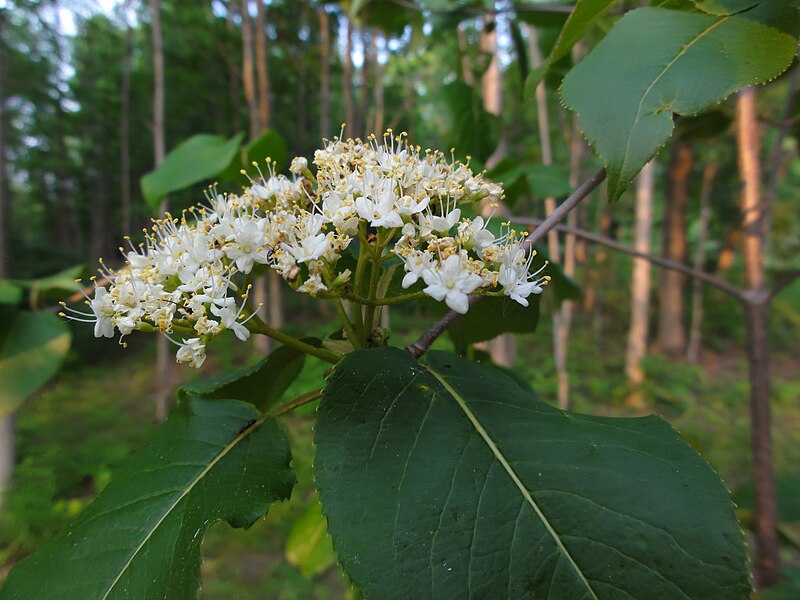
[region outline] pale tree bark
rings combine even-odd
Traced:
[[[751,300],[744,303],[747,339],[748,368],[750,384],[751,446],[753,458],[753,478],[756,495],[755,518],[755,577],[757,586],[763,589],[772,585],[779,579],[779,552],[771,428],[769,357],[767,341],[768,309],[768,295],[765,290],[764,262],[765,232],[764,209],[760,195],[761,176],[759,162],[760,143],[755,104],[755,89],[747,87],[739,93],[737,105],[737,129],[739,168],[741,181],[741,207],[743,218],[743,240],[746,283]]]
[[[343,97],[345,113],[345,122],[350,131],[354,133],[355,121],[355,111],[353,95],[353,61],[352,57],[353,49],[353,36],[352,27],[349,18],[345,17],[345,27],[346,45],[343,69]]]
[[[373,32],[374,56],[374,75],[375,79],[374,92],[374,119],[373,132],[379,137],[383,132],[383,126],[385,115],[384,78],[383,68],[380,61],[378,42],[382,41],[381,45],[385,47],[385,39],[377,30]]]
[[[685,263],[687,254],[686,231],[686,215],[689,197],[689,184],[693,161],[692,147],[686,142],[677,141],[674,145],[669,167],[667,199],[662,227],[662,254],[664,258]],[[686,332],[683,320],[684,316],[684,290],[686,278],[683,274],[668,270],[662,270],[660,274],[659,287],[659,304],[658,349],[667,356],[675,358],[684,356],[686,344]]]
[[[242,52],[242,74],[245,97],[248,106],[249,126],[249,136],[251,140],[257,138],[261,130],[259,122],[259,114],[254,69],[254,44],[251,17],[249,11],[249,0],[242,0],[241,5],[243,54]]]
[[[241,87],[240,79],[241,75],[239,65],[238,55],[230,56],[226,50],[226,60],[229,70],[229,93],[231,104],[233,111],[233,131],[239,131],[241,124],[239,108],[240,101]],[[236,9],[236,0],[228,0],[226,7],[226,28],[230,35],[235,31],[234,17]]]
[[[330,134],[330,84],[331,62],[331,51],[330,18],[323,4],[319,10],[320,32],[320,54],[321,58],[320,63],[321,68],[320,79],[320,137],[327,138]]]
[[[368,121],[367,117],[369,93],[369,85],[370,73],[375,54],[374,37],[366,27],[360,29],[360,35],[363,59],[361,70],[360,86],[356,117],[357,125],[353,131],[364,139],[367,134],[367,125]]]
[[[706,258],[705,250],[708,234],[708,226],[711,214],[710,205],[710,200],[713,182],[718,169],[718,162],[712,158],[704,167],[700,199],[697,240],[693,265],[695,270],[702,270]],[[692,282],[692,312],[687,349],[687,360],[691,362],[697,362],[700,356],[703,313],[703,291],[702,282],[696,279]]]
[[[123,3],[121,11],[125,24],[125,32],[123,56],[121,94],[120,143],[120,166],[122,217],[122,224],[123,232],[127,235],[132,232],[131,209],[131,181],[130,158],[130,90],[131,62],[133,31],[128,18],[129,0]]]
[[[7,116],[5,104],[5,64],[6,56],[5,52],[0,52],[0,279],[10,276],[10,261],[7,234],[9,230],[10,204],[10,188],[6,165],[6,122]],[[10,481],[15,461],[15,438],[14,415],[8,414],[0,418],[0,507],[2,507],[5,492]],[[0,38],[1,40],[7,16],[7,9],[0,7]]]
[[[246,40],[243,34],[243,50],[245,77],[245,94],[255,96],[247,102],[257,108],[257,112],[250,112],[250,121],[251,141],[271,127],[270,92],[265,10],[262,0],[256,0],[256,18],[254,27],[248,16],[247,22],[248,36]],[[282,323],[282,307],[280,291],[280,281],[276,281],[277,273],[271,272],[265,276],[254,279],[252,294],[253,302],[261,317],[269,322],[275,327],[280,327]],[[253,345],[260,354],[268,354],[272,346],[270,338],[266,336],[254,336]],[[251,82],[248,90],[246,81],[248,76],[252,79],[253,67],[249,63],[254,61],[256,85]],[[247,10],[247,0],[243,6],[243,13]],[[243,31],[245,22],[243,16]]]
[[[634,259],[631,284],[631,313],[625,362],[625,372],[629,383],[634,386],[638,386],[644,382],[645,376],[641,363],[646,355],[648,339],[651,271],[649,261],[642,259]],[[649,254],[651,250],[654,184],[654,161],[650,160],[638,176],[636,182],[636,203],[633,247],[638,252]],[[634,402],[638,404],[639,394],[635,392]]]
[[[165,92],[163,42],[161,27],[159,0],[150,0],[153,53],[154,86],[153,97],[153,130],[154,160],[156,168],[162,164],[165,158],[166,150],[164,119],[164,98]],[[156,355],[156,382],[157,382],[155,415],[158,422],[165,420],[168,412],[168,403],[172,385],[172,369],[171,350],[168,340],[161,336],[157,340]],[[164,215],[168,210],[168,202],[165,197],[159,208],[159,214]]]
[[[558,403],[560,408],[565,409],[569,408],[569,378],[567,368],[568,340],[569,322],[571,318],[571,307],[568,314],[565,314],[564,305],[553,311],[553,352],[558,382]],[[535,94],[542,163],[546,165],[553,165],[553,158],[546,90],[544,82],[540,81],[536,89]],[[538,68],[544,62],[539,44],[537,32],[533,26],[526,26],[529,44],[530,59],[532,68]],[[552,261],[556,263],[561,263],[561,249],[558,231],[554,229],[548,233],[548,252]],[[555,210],[556,202],[554,197],[546,197],[545,202],[545,210],[547,217]],[[574,236],[572,243],[573,271],[574,269]],[[573,211],[568,218],[573,218]]]
[[[481,76],[481,90],[484,109],[491,114],[501,118],[503,101],[502,86],[502,74],[498,54],[498,47],[495,14],[487,13],[484,17],[480,38],[481,51],[492,57],[488,67]],[[516,338],[511,334],[503,334],[488,342],[487,347],[494,363],[505,366],[513,366],[516,356]],[[503,132],[493,154],[487,159],[486,166],[489,170],[502,160],[507,152],[507,138]],[[491,214],[496,208],[484,203],[481,210],[484,216]],[[496,210],[504,210],[501,206]]]

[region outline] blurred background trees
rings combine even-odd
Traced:
[[[271,130],[281,136],[291,155],[308,155],[346,122],[345,135],[362,136],[390,127],[425,148],[451,149],[505,184],[508,194],[501,213],[539,219],[601,164],[584,144],[574,116],[562,106],[557,92],[564,74],[596,44],[631,3],[616,3],[572,52],[558,58],[539,81],[536,70],[549,55],[572,6],[570,2],[403,0],[175,0],[79,2],[68,0],[10,0],[0,3],[0,279],[31,280],[83,263],[91,273],[99,256],[112,266],[120,263],[117,249],[126,234],[137,244],[157,211],[145,201],[138,181],[192,134],[207,133],[230,139],[243,132],[245,145]],[[676,270],[657,269],[565,230],[552,235],[545,249],[581,285],[582,296],[559,306],[545,298],[546,313],[534,338],[495,342],[490,349],[496,361],[519,366],[545,399],[593,412],[634,414],[655,409],[672,419],[723,474],[731,487],[742,487],[742,519],[746,520],[750,464],[745,379],[745,314],[735,299]],[[753,233],[745,227],[736,141],[737,97],[732,97],[699,116],[677,118],[673,138],[613,208],[600,190],[564,224],[724,279],[743,289],[763,287],[763,279],[788,282],[800,267],[797,65],[755,94],[751,135],[760,140],[763,257],[745,256],[742,243]],[[9,415],[1,419],[0,481],[15,461],[19,468],[0,525],[0,563],[11,563],[49,535],[102,486],[114,464],[146,440],[154,407],[122,403],[123,418],[114,420],[96,397],[112,375],[151,392],[152,347],[136,340],[126,355],[108,341],[100,358],[87,330],[77,329],[66,380],[24,408],[16,435]],[[769,336],[776,361],[771,396],[782,413],[776,428],[778,492],[798,480],[792,466],[800,456],[796,434],[799,362],[796,341],[800,326],[800,287],[796,282],[779,291],[768,315],[751,313],[747,322]],[[61,446],[79,445],[81,437],[60,432],[48,441],[36,438],[29,423],[67,418],[79,429],[94,418],[109,428],[110,434],[88,445],[106,456],[89,458],[90,450],[65,452],[65,462],[49,461]],[[300,299],[281,296],[276,279],[265,282],[262,294],[271,322],[318,319]],[[199,201],[209,180],[168,195],[173,215]],[[163,124],[157,113],[155,14],[159,14],[163,68]],[[416,331],[425,327],[424,313],[391,311],[396,330]],[[797,533],[789,524],[781,533],[785,557],[796,563]],[[253,356],[220,353],[218,364],[248,362]],[[90,373],[101,388],[79,385],[71,372]],[[236,171],[220,178],[220,189],[237,189]],[[763,264],[762,280],[753,279],[752,260]],[[163,126],[163,151],[153,150]],[[227,547],[222,537],[209,547]],[[308,435],[300,423],[296,435]]]

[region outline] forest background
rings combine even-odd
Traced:
[[[558,98],[560,80],[634,3],[616,3],[571,54],[550,67],[541,85],[530,73],[542,64],[572,7],[567,3],[372,0],[351,2],[150,0],[101,3],[49,0],[0,2],[0,278],[24,283],[26,308],[49,311],[77,289],[71,280],[94,271],[98,256],[119,265],[118,245],[166,208],[139,183],[172,151],[197,133],[212,134],[217,149],[227,143],[241,163],[271,155],[285,168],[288,156],[308,156],[347,122],[346,135],[404,131],[423,148],[455,149],[507,186],[506,212],[535,222],[601,165]],[[560,305],[546,291],[536,333],[489,346],[494,361],[516,367],[546,401],[592,414],[662,414],[715,467],[733,492],[743,526],[753,527],[747,339],[743,309],[723,286],[746,287],[740,162],[742,98],[739,94],[695,117],[678,119],[673,137],[615,206],[609,204],[601,187],[543,247],[579,287]],[[144,446],[167,411],[172,390],[197,374],[165,363],[153,339],[131,337],[125,350],[113,340],[94,340],[90,326],[70,326],[71,348],[57,377],[2,420],[0,463],[0,576],[60,529],[96,496],[124,458]],[[774,588],[769,598],[798,592],[800,456],[800,357],[797,342],[800,325],[800,251],[797,71],[796,66],[757,92],[752,143],[760,150],[762,202],[767,206],[766,274],[776,285],[765,331],[771,350],[771,396],[783,587]],[[309,456],[296,456],[299,482],[291,501],[273,509],[252,535],[217,524],[204,544],[204,598],[340,598],[353,594],[337,568],[318,515]],[[325,330],[328,315],[269,281],[269,319],[292,331]],[[264,349],[217,344],[200,376],[254,362]],[[391,329],[409,335],[423,331],[433,318],[418,307],[391,310]],[[174,214],[201,200],[208,179],[169,189],[168,207]],[[310,364],[291,388],[296,394],[319,386],[322,369]],[[685,268],[650,270],[651,260],[631,260],[620,245]],[[310,439],[310,423],[301,416],[290,420],[292,437]],[[241,185],[235,171],[219,180],[219,188],[235,190]],[[204,169],[201,158],[183,169]]]

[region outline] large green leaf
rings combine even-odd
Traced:
[[[777,76],[791,63],[796,51],[797,38],[758,21],[771,18],[768,4],[775,4],[770,0],[752,11],[741,14],[719,16],[702,13],[650,8],[634,10],[621,19],[606,37],[565,77],[561,91],[564,102],[579,114],[582,128],[606,165],[610,201],[616,201],[633,178],[667,140],[673,128],[673,113],[691,115],[722,99],[743,86],[767,81]]]
[[[251,366],[225,373],[215,378],[195,381],[183,385],[178,392],[179,398],[193,395],[219,399],[236,398],[248,401],[264,411],[273,405],[299,375],[304,364],[305,354],[289,346],[281,346],[264,358]],[[303,340],[312,343],[319,340]]]
[[[467,313],[454,321],[447,329],[455,347],[462,352],[468,345],[492,339],[503,333],[515,333],[522,334],[535,332],[538,323],[540,310],[540,296],[529,296],[529,307],[524,307],[507,296],[483,298],[471,307]]]
[[[235,527],[247,528],[266,513],[271,502],[288,498],[294,482],[287,439],[274,420],[258,421],[259,412],[249,403],[196,398],[181,402],[148,448],[131,460],[85,512],[70,527],[12,570],[1,595],[2,599],[47,600],[144,599],[167,598],[174,600],[196,598],[200,581],[200,549],[203,536],[210,523],[223,519]]]
[[[47,312],[10,311],[4,310],[0,315],[1,324],[0,329],[0,418],[14,411],[23,401],[51,379],[58,371],[70,347],[71,333],[65,321],[53,313]]]
[[[228,140],[219,136],[206,134],[198,134],[184,141],[168,154],[161,165],[141,178],[141,187],[142,193],[150,209],[155,211],[163,198],[170,193],[185,188],[202,181],[212,179],[225,170],[234,159],[241,145],[243,133]]]
[[[83,288],[81,284],[78,280],[84,272],[84,265],[76,265],[52,275],[36,279],[32,279],[14,280],[14,282],[22,287],[30,289],[35,289],[39,292],[49,292],[53,291],[62,292],[73,292],[78,291]]]
[[[632,419],[597,417],[562,412],[544,403],[504,374],[442,352],[430,352],[426,366],[398,349],[384,348],[351,353],[334,368],[320,406],[315,439],[317,480],[334,547],[344,568],[369,599],[529,598],[658,600],[662,599],[745,600],[750,591],[743,538],[725,489],[711,468],[662,420],[654,416]]]
[[[219,175],[220,179],[232,181],[244,186],[249,185],[249,179],[240,171],[254,172],[253,162],[257,163],[264,169],[266,159],[270,158],[277,173],[288,166],[289,160],[289,149],[283,137],[277,132],[273,130],[268,130],[255,139],[248,145],[239,149],[225,169]]]

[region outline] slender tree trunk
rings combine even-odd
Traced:
[[[241,126],[240,112],[239,111],[240,106],[241,82],[240,83],[241,76],[237,54],[232,56],[227,53],[228,47],[226,44],[226,58],[229,68],[229,93],[233,115],[233,131],[239,131]],[[234,16],[236,9],[236,0],[228,0],[226,7],[226,26],[228,33],[232,35],[235,31]]]
[[[330,126],[330,83],[331,61],[331,45],[329,16],[324,5],[319,8],[320,32],[320,48],[321,62],[320,85],[320,137],[325,138],[331,135]]]
[[[271,115],[269,97],[269,76],[265,11],[262,0],[256,0],[256,24],[245,40],[243,19],[243,31],[245,83],[245,92],[249,99],[247,103],[254,106],[258,111],[250,113],[251,133],[251,141],[271,127]],[[280,288],[279,284],[275,295],[273,281],[278,273],[271,272],[254,280],[252,293],[253,301],[259,312],[262,319],[266,319],[274,326],[280,326],[275,324],[273,315],[276,310],[282,318],[282,308],[280,300]],[[271,350],[271,339],[265,336],[255,336],[252,343],[260,354],[266,355]],[[256,85],[252,83],[253,67],[247,63],[255,61]],[[247,29],[249,33],[253,24],[248,19]],[[247,0],[245,0],[242,11],[246,10]],[[247,80],[249,76],[252,80],[248,86]]]
[[[248,106],[249,124],[250,140],[257,138],[261,130],[259,122],[259,114],[258,103],[256,95],[256,87],[254,69],[254,46],[252,24],[249,9],[249,0],[242,0],[241,4],[242,26],[242,38],[243,48],[242,63],[243,83],[245,94],[245,98]]]
[[[345,27],[346,45],[343,69],[343,97],[345,112],[345,123],[354,136],[355,134],[355,111],[353,95],[353,62],[352,55],[353,51],[352,28],[349,18],[345,18]]]
[[[568,340],[568,322],[563,310],[559,307],[553,311],[553,348],[554,360],[558,381],[558,402],[560,408],[565,409],[569,408],[569,378],[567,368]],[[537,85],[535,94],[542,163],[546,165],[553,164],[552,144],[550,134],[549,113],[547,103],[546,89],[543,81]],[[536,69],[542,64],[543,58],[539,44],[537,31],[533,26],[527,26],[531,66]],[[559,236],[558,232],[554,229],[548,233],[548,252],[552,261],[556,263],[561,263],[561,252]],[[556,204],[555,198],[548,196],[545,200],[545,211],[548,216],[555,210]]]
[[[361,70],[360,87],[356,115],[357,125],[354,130],[359,136],[365,138],[367,134],[367,117],[369,93],[369,86],[370,72],[374,55],[373,37],[367,28],[364,27],[360,29],[360,35],[363,59]]]
[[[756,495],[755,522],[756,551],[755,562],[755,576],[757,587],[764,588],[772,586],[779,579],[779,553],[771,429],[769,362],[767,339],[768,304],[765,298],[764,257],[765,236],[764,223],[764,210],[760,196],[761,176],[759,162],[760,141],[757,126],[754,88],[746,88],[739,93],[737,108],[737,129],[740,177],[742,182],[741,203],[743,218],[743,239],[746,283],[752,299],[744,303],[747,339],[748,366],[750,385],[751,443],[753,458],[753,477]]]
[[[489,113],[500,117],[502,112],[503,97],[502,92],[502,74],[499,61],[496,27],[496,20],[494,14],[487,13],[484,18],[480,39],[481,50],[492,58],[481,78],[481,89],[484,109]],[[512,334],[503,334],[490,341],[487,346],[494,363],[505,366],[513,366],[516,356],[516,340]],[[486,167],[491,168],[503,159],[507,151],[506,136],[503,134],[491,156],[487,160]],[[485,217],[496,209],[487,204],[481,207]]]
[[[7,236],[9,230],[8,226],[10,214],[10,188],[7,175],[6,162],[6,121],[7,117],[5,103],[5,52],[0,52],[0,279],[10,276],[10,261]],[[4,496],[10,481],[15,461],[15,438],[14,415],[8,414],[0,418],[0,507],[2,507]],[[7,16],[6,8],[0,10],[0,39],[3,33]]]
[[[385,44],[385,39],[376,30],[373,35],[373,44],[375,45],[374,54],[374,68],[375,74],[374,101],[375,107],[373,132],[379,137],[383,131],[383,127],[385,115],[385,106],[383,72],[378,49],[378,40],[379,35]],[[387,310],[381,314],[389,314]]]
[[[662,227],[662,254],[664,258],[685,263],[687,254],[686,231],[686,215],[689,197],[689,184],[693,160],[692,147],[687,143],[678,141],[674,144],[668,175],[668,195]],[[658,345],[661,353],[674,358],[684,356],[686,343],[686,335],[684,323],[684,288],[686,279],[683,274],[665,269],[660,271]]]
[[[166,152],[166,147],[164,121],[164,97],[165,93],[164,70],[163,41],[161,28],[159,0],[150,0],[152,31],[154,83],[153,102],[153,128],[154,160],[156,168],[163,163]],[[156,392],[156,420],[160,422],[166,419],[168,408],[168,403],[172,385],[172,365],[169,342],[161,335],[157,340],[156,357],[156,379],[158,388]],[[162,201],[159,211],[162,216],[168,211],[168,203],[166,198]]]
[[[631,314],[625,363],[625,371],[629,383],[635,386],[642,384],[645,378],[641,363],[647,352],[649,321],[650,283],[650,263],[643,259],[634,259],[631,286]],[[654,181],[654,161],[652,160],[643,168],[636,181],[636,209],[634,233],[634,249],[639,252],[651,253]]]
[[[700,205],[698,227],[698,231],[694,261],[694,270],[702,270],[705,262],[705,247],[707,239],[709,218],[711,214],[710,207],[710,200],[713,181],[718,169],[718,163],[712,159],[706,165],[704,169],[700,198]],[[687,351],[687,360],[691,362],[698,362],[700,353],[703,312],[703,283],[695,278],[692,283],[692,314]]]
[[[263,0],[256,0],[257,9],[255,27],[255,53],[258,88],[258,113],[260,129],[262,133],[271,127],[270,86],[268,53],[266,27],[266,10],[263,5]]]
[[[120,140],[120,166],[122,217],[122,228],[125,236],[132,232],[131,212],[131,185],[129,132],[130,126],[130,84],[133,29],[128,20],[129,1],[123,4],[122,12],[125,22],[125,37],[123,53],[121,97]]]
[[[469,86],[473,86],[475,84],[475,80],[468,54],[468,43],[466,31],[460,25],[456,27],[457,40],[459,49],[461,70],[463,79]]]

